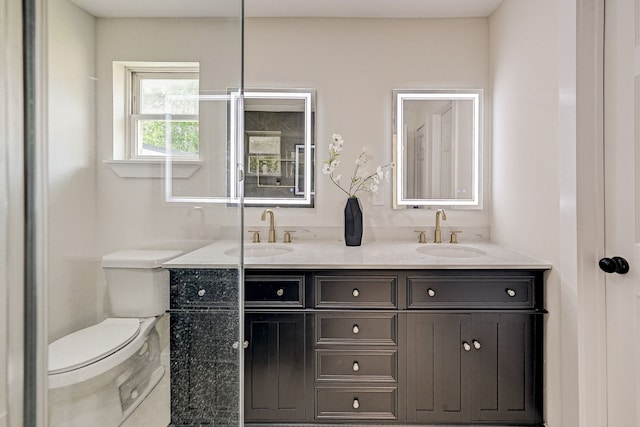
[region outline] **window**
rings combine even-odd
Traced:
[[[128,68],[129,86],[127,105],[129,106],[129,116],[127,134],[127,146],[128,158],[133,160],[163,158],[169,155],[175,160],[197,160],[199,156],[199,80],[198,69],[193,67],[164,67],[153,67]]]

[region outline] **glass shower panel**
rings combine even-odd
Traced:
[[[48,0],[47,5],[48,64],[47,276],[48,288],[48,425],[57,426],[125,427],[206,424],[236,426],[242,423],[242,253],[228,255],[223,266],[212,259],[196,264],[193,259],[215,241],[228,240],[241,247],[243,222],[242,197],[230,200],[231,186],[238,186],[238,177],[229,172],[238,157],[229,142],[237,139],[234,116],[239,107],[231,95],[242,92],[242,0],[221,0],[173,5],[148,2],[153,8],[145,10],[139,2],[113,4],[99,0]],[[148,302],[141,289],[132,289],[127,310],[122,310],[112,289],[129,274],[149,274],[162,283],[166,306],[158,313],[142,310],[138,298]],[[122,276],[117,273],[119,267],[126,267]]]

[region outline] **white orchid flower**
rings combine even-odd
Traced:
[[[334,176],[335,169],[339,166],[341,162],[338,158],[343,148],[344,141],[340,134],[334,133],[332,136],[332,141],[329,145],[330,158],[325,162],[322,170],[323,174],[329,175],[333,183],[349,197],[356,197],[359,191],[366,191],[375,193],[378,191],[380,182],[383,177],[388,179],[390,175],[389,168],[393,168],[393,164],[388,164],[383,166],[379,166],[373,171],[369,168],[363,167],[371,159],[371,155],[367,151],[365,146],[359,156],[355,160],[355,168],[347,183],[343,186],[340,182],[342,175],[338,174]]]

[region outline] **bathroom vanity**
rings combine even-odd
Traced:
[[[544,276],[547,264],[489,246],[477,250],[484,256],[454,257],[424,255],[415,244],[410,248],[383,248],[374,244],[350,250],[336,247],[335,261],[329,251],[309,249],[307,263],[294,264],[305,248],[299,246],[284,257],[275,254],[246,260],[244,296],[245,306],[243,343],[238,337],[236,268],[203,268],[204,253],[168,263],[171,274],[171,345],[172,425],[214,424],[233,425],[234,399],[238,399],[238,361],[244,347],[244,415],[246,424],[392,424],[432,425],[437,424],[543,426],[543,376]],[[402,255],[402,251],[412,251],[390,264],[388,254]],[[345,261],[338,266],[337,256]]]

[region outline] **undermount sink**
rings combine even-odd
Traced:
[[[434,246],[431,245],[427,246],[421,246],[416,249],[418,252],[427,255],[437,257],[460,258],[470,258],[482,256],[486,254],[483,250],[471,247],[452,245]]]
[[[249,246],[244,248],[244,256],[249,258],[256,257],[268,257],[281,255],[289,253],[292,251],[292,248],[280,246],[272,246],[268,244],[264,246]],[[224,254],[232,256],[240,256],[240,248],[233,248],[225,251]]]

